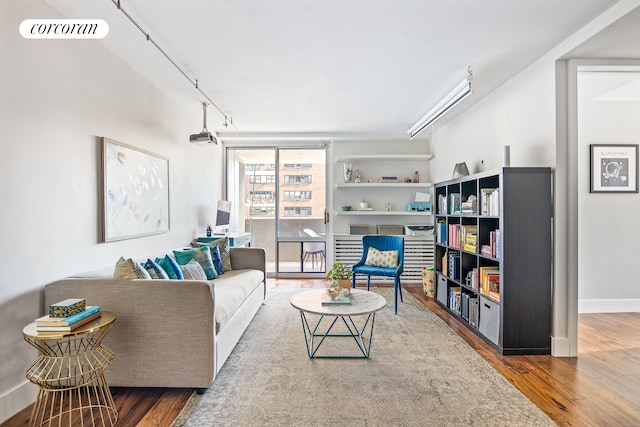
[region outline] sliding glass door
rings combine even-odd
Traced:
[[[227,148],[227,198],[232,201],[232,225],[236,230],[250,232],[252,236],[252,245],[265,248],[267,252],[269,275],[273,277],[313,277],[324,276],[326,271],[326,230],[327,172],[326,151],[324,147],[275,147],[266,148]]]

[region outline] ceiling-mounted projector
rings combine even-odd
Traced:
[[[190,135],[189,139],[191,143],[199,145],[217,144],[217,138],[210,132],[203,132],[199,133]]]
[[[206,121],[206,115],[207,103],[203,101],[203,128],[202,132],[190,135],[189,139],[190,143],[198,145],[202,145],[217,144],[217,139],[212,133],[207,130]]]

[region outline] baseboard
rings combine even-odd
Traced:
[[[1,424],[34,402],[36,398],[38,390],[38,387],[26,380],[24,382],[6,393],[0,396],[0,424]]]
[[[551,352],[552,356],[557,357],[570,357],[572,356],[571,352],[571,348],[570,341],[567,337],[552,337],[551,342]]]
[[[605,313],[628,312],[640,312],[640,299],[594,299],[584,300],[578,300],[578,313]]]

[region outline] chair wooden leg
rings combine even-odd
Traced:
[[[367,275],[367,291],[371,290],[370,289],[370,275]]]
[[[356,286],[356,273],[354,273],[356,272],[352,273],[352,288],[355,288]]]

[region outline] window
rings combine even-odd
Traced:
[[[268,216],[272,217],[275,216],[275,208],[273,207],[252,207],[251,210],[251,215],[254,216]]]
[[[300,183],[308,184],[312,183],[312,176],[310,175],[285,175],[284,178],[284,183],[289,184],[302,184]]]
[[[252,184],[271,184],[275,183],[275,175],[250,175],[249,178],[249,182]]]
[[[308,169],[312,167],[312,164],[308,163],[285,163],[283,167],[285,168],[289,168],[300,169],[304,168]]]
[[[284,191],[284,199],[287,200],[308,200],[312,199],[312,192],[310,191]]]
[[[275,169],[275,164],[265,163],[263,164],[246,164],[245,167],[245,171],[274,171]]]
[[[256,201],[272,201],[274,198],[274,192],[272,191],[252,191],[251,190],[250,195],[251,200]]]
[[[284,216],[311,216],[311,211],[312,211],[311,207],[284,207]]]

